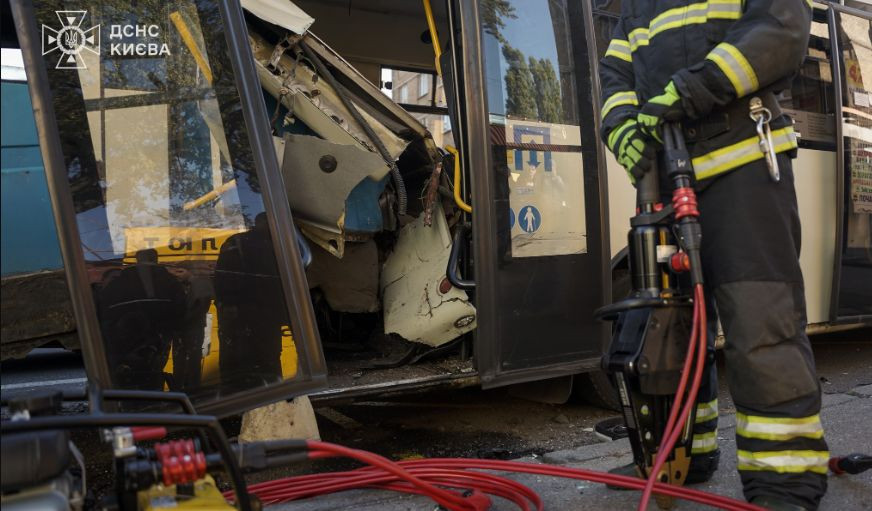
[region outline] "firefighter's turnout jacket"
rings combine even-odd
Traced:
[[[806,53],[811,21],[811,6],[808,0],[711,0],[691,3],[685,0],[623,0],[622,15],[600,67],[603,138],[626,120],[636,118],[640,108],[673,80],[688,118],[681,122],[698,182],[702,246],[701,255],[710,319],[710,357],[697,401],[692,458],[715,466],[718,458],[718,389],[713,344],[718,316],[725,332],[726,377],[737,412],[736,442],[739,473],[748,500],[773,499],[806,509],[816,509],[826,489],[828,451],[820,418],[820,388],[807,335],[803,283],[799,265],[800,227],[790,154],[798,145],[790,120],[780,114],[774,93],[788,88]],[[771,178],[748,105],[756,97],[772,112],[771,128],[782,178],[777,182]]]
[[[670,80],[674,81],[690,121],[685,123],[685,135],[693,160],[693,166],[699,181],[765,157],[759,148],[755,124],[750,120],[748,103],[752,97],[759,97],[773,113],[772,129],[773,141],[778,153],[796,150],[797,142],[790,121],[781,115],[773,93],[787,88],[805,56],[811,19],[811,0],[712,0],[700,2],[677,0],[623,0],[622,14],[600,68],[600,74],[603,103],[601,112],[603,140],[607,140],[609,132],[628,118],[635,118],[639,109],[648,99],[661,93]]]

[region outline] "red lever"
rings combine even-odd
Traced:
[[[167,431],[165,427],[130,427],[134,441],[144,441],[161,439],[167,435]]]

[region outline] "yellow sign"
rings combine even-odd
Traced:
[[[221,245],[231,236],[245,230],[239,229],[194,228],[161,226],[162,227],[143,227],[129,228],[125,230],[126,243],[124,263],[136,263],[136,252],[148,249],[156,249],[159,262],[168,263],[183,261],[198,260],[212,261],[217,260]]]
[[[217,309],[214,302],[210,306],[207,318],[207,329],[206,334],[208,338],[201,361],[201,385],[205,386],[220,384],[221,380],[219,367],[220,351],[219,333],[217,317]],[[283,379],[287,380],[296,377],[298,366],[298,356],[292,333],[289,327],[282,327],[282,348],[280,358]],[[173,374],[173,359],[171,351],[163,370],[167,374]],[[166,384],[164,390],[170,390]]]

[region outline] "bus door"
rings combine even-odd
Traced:
[[[276,158],[239,3],[228,1],[12,1],[12,9],[26,68],[42,154],[89,379],[106,388],[183,391],[190,396],[198,412],[227,415],[324,387],[326,372],[291,216]]]
[[[475,292],[478,320],[475,355],[483,386],[490,387],[576,373],[597,367],[607,327],[593,318],[594,310],[609,301],[610,285],[605,189],[600,170],[600,157],[592,75],[594,50],[589,51],[591,18],[587,2],[563,0],[510,0],[503,2],[459,2],[459,18],[463,59],[459,66],[463,79],[459,94],[465,103],[465,161],[471,183]]]
[[[830,4],[829,21],[833,46],[836,85],[837,193],[837,221],[834,271],[830,310],[830,320],[834,322],[872,322],[872,157],[869,152],[872,148],[872,44],[869,37],[872,32],[872,16],[871,12]]]

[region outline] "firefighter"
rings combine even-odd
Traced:
[[[717,313],[724,329],[727,380],[737,411],[736,439],[739,471],[746,499],[765,508],[783,510],[815,510],[826,490],[828,451],[820,421],[821,392],[807,335],[803,282],[799,266],[800,228],[791,162],[798,146],[791,120],[781,113],[774,94],[788,88],[805,55],[811,23],[811,0],[711,0],[700,2],[681,0],[623,0],[621,16],[600,67],[603,100],[601,134],[633,182],[656,166],[663,122],[681,122],[694,168],[703,235],[702,263],[712,313]],[[717,444],[717,387],[713,351],[714,330],[709,332],[708,375],[698,397],[693,439],[692,462],[688,482],[707,481],[717,467],[720,453]],[[661,190],[672,190],[661,174]]]

